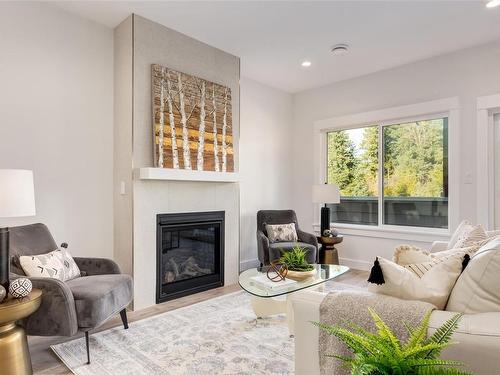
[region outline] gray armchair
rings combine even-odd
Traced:
[[[82,276],[65,282],[57,279],[30,277],[33,287],[43,290],[41,306],[36,312],[22,322],[28,335],[49,336],[72,336],[79,332],[85,332],[87,354],[87,363],[90,363],[89,332],[103,324],[107,320],[120,312],[124,328],[128,328],[126,308],[132,300],[132,279],[129,275],[121,274],[119,267],[115,262],[109,259],[93,258],[82,258],[74,257],[75,261],[82,272]],[[50,252],[58,248],[47,227],[43,224],[34,224],[10,228],[11,279],[25,275],[19,263],[19,255],[36,255]],[[62,243],[62,247],[68,246]]]
[[[306,258],[309,263],[318,263],[318,244],[316,235],[302,231],[299,227],[295,211],[291,210],[261,210],[257,212],[257,234],[258,256],[261,265],[269,265],[271,261],[279,259],[285,251],[289,251],[297,244],[298,244],[308,252]],[[267,236],[265,224],[287,224],[289,223],[295,223],[295,225],[299,241],[297,242],[281,242],[271,243]]]

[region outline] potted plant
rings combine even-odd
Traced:
[[[313,265],[309,264],[306,260],[307,251],[302,248],[297,244],[289,252],[284,252],[279,261],[282,264],[286,265],[288,272],[286,273],[286,277],[295,280],[303,280],[312,276],[317,272]]]
[[[351,374],[368,375],[394,375],[398,374],[419,375],[433,374],[440,375],[471,375],[458,369],[463,363],[457,361],[443,360],[439,358],[442,350],[452,344],[450,340],[453,333],[457,328],[462,314],[457,314],[447,321],[430,337],[426,336],[429,325],[431,310],[426,314],[419,326],[415,328],[405,325],[409,333],[408,340],[403,344],[394,333],[373,309],[369,310],[377,328],[377,334],[369,332],[358,326],[352,325],[350,329],[313,322],[319,328],[336,337],[347,346],[353,354],[351,358],[327,353],[327,356],[339,359],[351,370]]]

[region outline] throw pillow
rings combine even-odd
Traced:
[[[393,255],[393,260],[396,264],[403,265],[425,262],[431,260],[431,255],[429,252],[415,246],[409,245],[401,245],[396,247]]]
[[[411,245],[401,245],[396,248],[393,257],[393,261],[397,264],[404,266],[413,264],[429,262],[437,258],[443,258],[454,255],[463,257],[466,253],[471,257],[484,245],[494,238],[488,238],[488,239],[475,243],[470,246],[450,249],[435,253],[430,253],[427,251]]]
[[[271,243],[278,242],[298,242],[298,236],[296,230],[295,223],[290,223],[288,224],[283,224],[271,225],[267,224],[265,225],[268,239]]]
[[[448,243],[448,249],[453,249],[458,240],[467,232],[471,230],[472,224],[467,220],[463,220],[459,225],[451,237],[449,242]]]
[[[80,276],[80,270],[69,252],[65,249],[58,249],[46,254],[27,256],[20,256],[19,259],[20,264],[23,270],[28,277],[56,278],[62,281],[67,281],[76,278]]]
[[[444,258],[421,264],[415,264],[403,266],[397,264],[389,260],[380,257],[377,259],[383,275],[383,284],[379,285],[369,284],[368,289],[375,293],[383,294],[407,300],[417,300],[431,303],[439,309],[444,309],[451,291],[462,270],[462,265],[463,257],[457,256],[449,256]]]
[[[455,286],[451,294],[446,310],[451,311],[469,314],[487,312],[500,312],[500,284],[499,280],[500,270],[500,237],[496,237],[485,245],[472,257],[464,271],[457,281]]]
[[[482,241],[488,240],[489,238],[487,234],[482,225],[478,225],[472,226],[468,230],[463,232],[461,236],[458,239],[453,248],[458,248],[471,246]]]

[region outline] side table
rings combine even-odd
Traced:
[[[341,243],[343,240],[343,235],[339,235],[335,237],[317,237],[318,241],[321,246],[319,256],[319,262],[322,264],[337,264],[338,266],[339,262],[338,252],[334,245]]]
[[[32,365],[26,335],[24,329],[16,324],[16,321],[27,317],[36,311],[39,307],[41,303],[42,291],[39,289],[33,289],[31,293],[25,298],[17,299],[9,297],[0,304],[0,374],[19,375],[28,375],[32,374]]]

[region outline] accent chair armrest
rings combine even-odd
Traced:
[[[93,258],[75,257],[74,259],[80,270],[85,272],[87,276],[97,275],[114,274],[120,274],[121,271],[117,263],[110,259],[104,258]]]
[[[264,264],[269,264],[269,240],[262,230],[257,230],[256,235],[257,239],[258,255],[259,261]]]
[[[29,277],[34,287],[42,290],[42,301],[38,310],[21,323],[25,328],[28,335],[45,336],[73,336],[78,330],[78,324],[73,295],[68,286],[63,282],[57,279],[47,278]]]
[[[316,235],[306,232],[303,231],[299,229],[298,228],[297,233],[298,237],[301,242],[307,243],[314,246],[318,247],[318,243]]]
[[[318,241],[316,235],[297,229],[297,236],[298,234],[299,241],[315,246],[316,250],[316,263],[320,263],[319,262]]]

